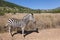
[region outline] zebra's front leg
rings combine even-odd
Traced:
[[[24,26],[22,29],[22,36],[24,36]]]
[[[36,22],[37,21],[33,22],[34,26],[34,31],[35,29],[37,33],[39,33],[38,30]]]

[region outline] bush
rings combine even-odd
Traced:
[[[0,12],[0,16],[6,14],[4,12]]]

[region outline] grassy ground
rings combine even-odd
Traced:
[[[37,29],[38,27],[40,31],[42,29],[53,28],[60,28],[60,13],[53,14],[51,13],[43,13],[41,14],[34,14],[34,16],[36,20],[37,24],[36,23]],[[18,13],[16,14],[5,14],[4,16],[0,16],[0,32],[7,31],[8,30],[8,26],[6,29],[4,26],[7,22],[7,21],[9,18],[13,18],[22,19],[26,14],[25,13],[21,14],[23,13],[19,14]],[[32,29],[33,25],[32,23],[32,25],[28,25],[26,29]]]
[[[49,13],[48,15],[48,13],[44,14],[45,13],[39,14],[34,14],[34,16],[36,20],[37,24],[36,25],[39,30],[39,33],[33,32],[29,34],[24,38],[23,37],[21,34],[17,34],[12,37],[11,36],[8,32],[5,32],[8,30],[8,26],[6,29],[4,25],[6,24],[8,19],[10,18],[14,18],[21,19],[27,14],[23,13],[25,14],[7,14],[3,16],[0,16],[0,40],[60,40],[60,13],[53,14]],[[34,24],[30,25],[32,24],[28,25],[27,24],[27,29],[30,29],[28,30],[32,29],[33,25]],[[6,33],[1,33],[4,32]]]

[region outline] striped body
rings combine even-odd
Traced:
[[[15,28],[16,27],[20,27],[22,30],[22,36],[24,34],[24,30],[26,27],[26,26],[29,22],[30,21],[35,22],[35,20],[32,14],[27,14],[27,15],[22,18],[24,19],[17,19],[13,18],[9,19],[7,25],[5,26],[9,26],[9,33],[11,33],[11,29],[13,29],[11,27]]]
[[[23,27],[27,24],[21,19],[16,19],[12,18],[8,20],[8,26],[17,27]]]

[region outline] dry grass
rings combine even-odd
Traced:
[[[35,14],[35,17],[37,21],[37,27],[39,27],[40,29],[43,28],[43,29],[46,28],[56,28],[60,26],[60,17],[59,19],[60,15],[59,13],[55,14],[51,14],[45,13],[47,14]],[[41,28],[40,28],[40,27],[41,27]]]
[[[9,32],[1,33],[0,34],[0,40],[60,40],[60,13],[53,14],[49,13],[50,14],[46,13],[47,14],[41,13],[43,14],[34,14],[34,16],[37,22],[37,26],[39,29],[40,30],[39,33],[34,32],[28,35],[24,38],[23,38],[21,34],[18,34],[14,35],[13,39],[10,34],[7,33]],[[25,17],[26,14],[25,13],[23,14],[14,14],[16,15],[12,14],[7,14],[3,16],[0,16],[0,33],[2,30],[2,32],[7,30],[4,26],[9,18],[13,18],[22,19],[24,15]],[[31,27],[30,26],[32,25],[29,25],[28,24],[27,29],[31,29]],[[33,28],[33,25],[32,26]],[[50,30],[50,28],[51,28],[51,29]],[[43,30],[42,31],[42,29],[43,29]]]
[[[37,26],[39,29],[53,28],[60,28],[60,13],[53,14],[51,13],[44,13],[40,14],[34,14],[35,20],[36,18]],[[22,14],[16,13],[18,14],[5,14],[4,16],[0,16],[0,31],[2,26],[4,29],[4,26],[9,18],[14,18],[21,19],[27,14],[23,13],[24,14],[20,13]],[[31,29],[30,25],[28,25],[27,28],[28,30],[30,28]],[[28,26],[29,26],[29,27],[28,28]],[[2,28],[2,30],[3,30],[3,29]]]

